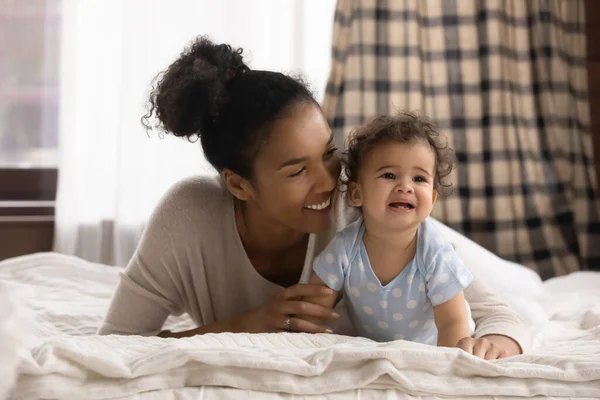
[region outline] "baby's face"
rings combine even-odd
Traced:
[[[351,199],[356,206],[361,206],[365,219],[391,228],[404,229],[417,226],[430,215],[434,203],[437,198],[437,193],[434,189],[435,163],[435,154],[427,143],[418,142],[413,144],[404,144],[392,141],[386,141],[377,145],[366,154],[360,169],[358,183],[351,188]]]

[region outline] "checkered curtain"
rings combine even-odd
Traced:
[[[544,279],[582,269],[600,269],[600,207],[596,196],[587,90],[584,0],[388,0],[338,0],[333,37],[332,68],[323,107],[341,145],[350,130],[378,113],[390,113],[397,109],[406,109],[430,116],[447,135],[456,152],[458,167],[451,176],[454,187],[452,196],[436,203],[433,215],[502,257],[532,267]]]

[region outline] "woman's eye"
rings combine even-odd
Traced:
[[[296,177],[303,173],[306,169],[307,168],[303,167],[301,169],[294,173],[288,176],[291,177]]]
[[[391,173],[384,173],[382,176],[382,178],[389,180],[394,180],[396,178],[395,174]]]
[[[326,160],[332,157],[334,153],[339,149],[335,147],[329,150],[325,153],[324,158]]]
[[[425,178],[421,176],[418,176],[414,178],[414,181],[418,183],[422,183],[427,181],[426,180]]]

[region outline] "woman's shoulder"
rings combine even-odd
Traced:
[[[194,176],[183,179],[177,182],[170,187],[161,200],[162,202],[177,203],[181,205],[192,203],[197,207],[207,202],[198,200],[217,201],[222,200],[228,192],[219,176],[209,176]]]
[[[159,230],[168,229],[171,235],[177,236],[177,232],[185,234],[207,226],[214,226],[211,222],[216,218],[222,218],[231,204],[231,196],[218,176],[197,176],[187,178],[179,181],[169,188],[159,201],[153,212],[149,222],[149,226]]]

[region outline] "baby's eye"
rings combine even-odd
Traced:
[[[414,178],[414,182],[420,183],[427,182],[426,178],[422,176],[417,176]]]
[[[381,177],[388,180],[392,180],[396,179],[396,178],[395,174],[391,173],[388,172],[381,175]]]

